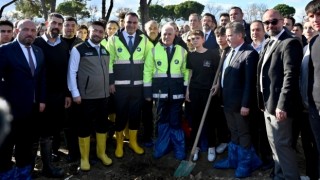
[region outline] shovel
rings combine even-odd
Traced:
[[[188,161],[184,160],[182,161],[176,170],[174,174],[174,177],[185,177],[190,175],[196,164],[195,162],[192,162],[192,158],[195,153],[195,150],[199,140],[200,135],[202,131],[203,125],[208,111],[212,97],[214,92],[213,89],[217,82],[218,78],[220,75],[220,70],[224,60],[225,59],[221,58],[213,84],[203,113],[202,117],[197,133],[194,144],[193,145],[190,156]],[[222,58],[224,56],[225,50],[222,54]]]

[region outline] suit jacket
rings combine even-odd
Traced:
[[[314,103],[319,111],[320,111],[320,65],[319,56],[320,58],[320,52],[319,48],[320,42],[320,36],[318,35],[317,34],[310,42],[310,52],[309,71],[308,91],[310,105],[314,105],[312,104]]]
[[[219,48],[219,44],[218,46],[216,39],[214,32],[214,30],[212,30],[208,36],[208,37],[203,46],[208,49],[217,49]]]
[[[285,31],[283,33],[275,43],[266,58],[267,58],[263,68],[262,67],[263,62],[264,58],[268,45],[266,45],[264,50],[261,54],[260,59],[258,64],[257,83],[258,98],[259,108],[266,110],[273,115],[275,115],[275,109],[278,108],[284,111],[286,111],[288,116],[292,116],[296,109],[297,105],[299,102],[299,83],[299,78],[301,62],[303,55],[302,45],[297,38],[294,38]],[[261,93],[260,77],[262,71],[262,83],[263,93]]]
[[[251,34],[250,28],[250,24],[249,24],[244,21],[243,20],[245,31],[245,41],[247,44],[251,44],[252,43]]]
[[[18,42],[19,41],[13,41],[0,47],[0,77],[1,81],[0,86],[0,95],[4,97],[8,102],[10,104],[12,113],[14,118],[22,118],[28,116],[32,111],[34,103],[45,103],[45,91],[44,58],[42,50],[38,47],[33,45],[32,46],[36,60],[36,68],[33,77],[27,60]]]
[[[223,101],[224,109],[228,111],[240,112],[241,107],[251,108],[254,104],[252,103],[254,99],[255,94],[256,70],[257,64],[259,57],[258,53],[248,44],[244,43],[240,48],[236,55],[235,54],[233,59],[229,66],[225,69],[223,87],[222,91],[223,95]]]

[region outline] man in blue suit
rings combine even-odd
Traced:
[[[209,13],[205,13],[202,19],[202,25],[203,31],[205,35],[205,42],[203,46],[208,49],[218,49],[219,47],[216,41],[216,36],[215,38],[214,30],[215,30],[217,26],[217,22],[214,15],[213,15]]]
[[[4,141],[0,148],[0,179],[31,179],[32,164],[34,160],[32,149],[33,142],[37,141],[37,131],[36,127],[38,113],[43,111],[45,107],[44,99],[45,101],[44,60],[43,53],[39,47],[32,45],[36,36],[36,27],[33,21],[27,20],[20,21],[16,30],[17,37],[13,42],[0,46],[0,95],[6,99],[11,107],[11,112],[13,116],[13,120],[11,123],[11,131]],[[16,169],[13,169],[11,159],[14,145],[15,149]]]

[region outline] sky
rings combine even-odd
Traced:
[[[216,6],[222,6],[226,11],[232,6],[240,6],[243,10],[247,8],[251,3],[262,4],[260,3],[266,4],[268,8],[272,8],[278,4],[286,4],[295,8],[296,10],[295,18],[297,22],[301,22],[304,15],[304,8],[309,1],[310,0],[194,0],[206,6],[208,4]],[[139,4],[140,0],[114,0],[114,5],[113,12],[114,12],[119,8],[128,7],[132,9],[133,11],[137,11]],[[152,4],[167,5],[179,4],[185,0],[152,0]],[[100,10],[101,8],[101,0],[91,0],[87,2],[87,6],[93,5],[97,5]],[[14,3],[4,10],[4,14],[9,13],[15,9]],[[4,4],[11,0],[0,0],[0,8]],[[116,13],[112,13],[111,19],[116,19],[115,14]],[[57,4],[62,2],[65,0],[57,0]],[[105,0],[108,1],[106,5],[108,9],[109,4],[109,0]],[[204,12],[210,12],[205,7]],[[101,11],[99,11],[97,16],[100,16]]]

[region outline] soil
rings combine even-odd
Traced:
[[[55,162],[54,165],[63,167],[66,173],[63,179],[68,180],[147,180],[167,180],[176,179],[180,180],[189,179],[203,179],[207,180],[211,179],[218,180],[225,180],[234,179],[234,170],[222,170],[214,169],[212,165],[213,163],[208,162],[207,157],[207,152],[202,152],[199,159],[196,163],[196,165],[190,175],[187,177],[174,178],[173,174],[178,167],[181,161],[175,159],[172,152],[159,159],[154,159],[152,155],[153,149],[144,147],[145,153],[142,155],[137,155],[128,147],[128,143],[125,143],[124,148],[124,158],[119,159],[114,156],[115,144],[114,138],[112,141],[108,141],[107,146],[107,155],[113,160],[113,164],[110,166],[104,166],[95,156],[95,146],[93,142],[91,145],[91,151],[90,158],[91,170],[88,172],[79,171],[79,162],[71,163],[66,163],[66,156],[67,152],[64,148],[60,149],[61,154],[61,158],[59,162]],[[262,171],[258,170],[253,172],[251,177],[244,179],[251,180],[258,180],[271,179],[270,176],[271,170]],[[304,174],[304,159],[300,141],[298,142],[298,151],[297,155],[301,172],[299,173]],[[50,179],[41,175],[41,161],[38,156],[35,168],[34,179]],[[227,156],[227,152],[218,155],[216,161]],[[189,149],[188,153],[190,153]]]

